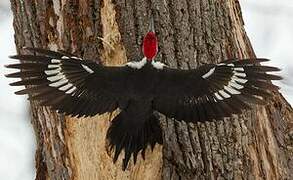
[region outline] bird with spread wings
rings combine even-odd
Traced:
[[[280,71],[277,67],[264,66],[260,64],[268,59],[233,59],[224,61],[218,64],[207,64],[195,69],[185,70],[173,69],[162,63],[154,60],[158,50],[157,38],[154,32],[150,31],[143,40],[143,48],[144,58],[140,61],[133,61],[121,66],[104,66],[97,61],[83,60],[69,53],[61,51],[57,52],[36,48],[25,48],[33,54],[11,55],[11,59],[19,59],[20,63],[6,65],[7,68],[19,69],[20,71],[6,75],[10,78],[20,78],[22,80],[9,84],[13,86],[25,86],[24,90],[16,91],[18,95],[28,94],[30,100],[37,100],[40,105],[49,106],[54,110],[67,115],[79,117],[86,117],[113,111],[119,108],[120,112],[112,121],[107,133],[107,138],[110,148],[114,150],[114,163],[122,151],[126,151],[123,161],[123,170],[125,170],[132,155],[135,163],[139,151],[144,157],[144,152],[149,145],[153,148],[156,143],[162,144],[162,133],[156,112],[162,113],[168,117],[191,123],[219,120],[252,108],[251,104],[265,104],[266,99],[270,97],[272,91],[277,91],[278,87],[272,84],[270,80],[281,80],[280,76],[268,72]]]

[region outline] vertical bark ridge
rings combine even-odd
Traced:
[[[185,69],[189,68],[188,67],[187,62],[189,61],[192,56],[192,51],[191,47],[192,39],[191,30],[190,26],[188,22],[189,20],[189,16],[187,10],[187,2],[185,1],[168,1],[169,5],[168,7],[169,9],[171,22],[174,28],[174,32],[173,36],[175,49],[175,55],[177,58],[177,62],[179,67]]]
[[[157,22],[156,27],[156,31],[158,32],[159,42],[159,55],[157,59],[157,60],[162,61],[166,63],[171,67],[177,67],[177,62],[175,58],[175,49],[174,38],[173,33],[174,35],[174,30],[172,27],[171,20],[171,16],[168,8],[167,7],[168,5],[166,1],[161,2],[157,1],[151,0],[151,5],[153,6],[155,17],[155,22]]]
[[[119,27],[119,31],[121,32],[122,43],[126,45],[126,47],[130,47],[126,49],[126,54],[129,60],[135,60],[138,53],[139,52],[136,39],[136,30],[134,18],[134,13],[135,9],[133,7],[135,2],[131,1],[115,1],[115,8],[117,15],[117,22]]]
[[[135,9],[134,15],[135,19],[136,34],[136,38],[137,50],[136,55],[139,59],[142,55],[141,51],[142,43],[142,42],[144,35],[149,29],[148,30],[149,25],[150,7],[149,2],[144,0],[135,0],[133,1]]]

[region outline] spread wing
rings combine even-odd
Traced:
[[[151,71],[150,81],[145,81],[142,89],[149,93],[145,93],[139,91],[141,84],[138,84],[141,80],[133,73],[134,69],[127,66],[117,67],[106,67],[92,61],[82,60],[70,54],[63,52],[56,52],[40,49],[34,49],[27,49],[37,53],[40,55],[20,55],[12,56],[12,58],[21,60],[22,63],[7,65],[8,68],[15,68],[21,71],[6,75],[7,77],[18,78],[22,78],[20,81],[9,84],[15,86],[27,86],[22,90],[15,93],[18,94],[29,94],[30,99],[39,100],[41,105],[48,105],[62,113],[74,116],[91,116],[115,110],[118,107],[122,108],[127,106],[128,101],[139,96],[145,96],[140,98],[153,99],[153,108],[168,116],[188,121],[208,121],[214,119],[218,119],[239,113],[244,109],[249,109],[251,103],[260,104],[264,104],[265,100],[264,98],[270,96],[270,92],[279,88],[268,81],[273,80],[278,80],[282,77],[266,73],[272,71],[280,71],[276,67],[262,66],[258,63],[268,60],[264,59],[247,60],[231,60],[215,65],[206,65],[194,70],[180,70],[167,68]],[[152,89],[147,91],[145,87]]]
[[[92,116],[96,114],[100,114],[113,111],[119,106],[120,107],[126,104],[129,98],[125,92],[128,90],[123,88],[123,84],[127,75],[132,69],[126,66],[120,67],[106,67],[91,61],[83,60],[65,52],[55,52],[42,49],[29,48],[28,50],[38,53],[40,55],[18,55],[10,57],[21,61],[21,63],[8,65],[5,67],[18,69],[21,71],[6,75],[7,77],[16,78],[20,78],[22,80],[9,84],[13,86],[25,86],[26,88],[15,93],[18,94],[29,94],[29,99],[35,100],[39,100],[40,104],[50,106],[63,114],[81,117],[82,116]]]
[[[261,62],[268,61],[267,59],[245,59],[243,60],[228,60],[222,63],[216,65],[212,64],[206,65],[194,70],[180,70],[165,68],[157,73],[160,79],[156,89],[156,97],[153,102],[155,109],[169,117],[173,117],[179,120],[184,120],[189,122],[200,121],[210,121],[214,119],[220,119],[231,116],[231,114],[238,114],[244,109],[250,109],[252,104],[265,104],[265,98],[271,96],[270,92],[279,88],[272,84],[269,80],[280,80],[282,77],[271,74],[267,74],[267,72],[275,71],[279,71],[278,68],[260,65]]]

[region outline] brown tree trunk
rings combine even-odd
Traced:
[[[155,148],[154,152],[149,151],[146,156],[146,161],[139,159],[136,166],[130,165],[124,173],[121,169],[121,159],[116,165],[112,163],[111,155],[105,148],[105,134],[110,122],[115,113],[98,116],[93,118],[79,119],[61,116],[47,108],[37,106],[35,102],[31,102],[32,114],[32,123],[34,127],[37,141],[36,162],[37,179],[213,179],[293,179],[293,116],[292,109],[282,96],[276,92],[271,102],[266,107],[257,107],[252,111],[217,122],[189,124],[176,122],[162,116],[162,123],[164,144]],[[227,58],[237,57],[242,58],[255,56],[248,38],[244,30],[239,3],[235,0],[222,1],[218,0],[167,0],[163,1],[147,0],[112,1],[107,0],[11,0],[14,17],[15,41],[19,53],[29,53],[19,49],[24,46],[45,48],[53,50],[62,49],[88,59],[100,59],[105,64],[121,64],[127,61],[142,58],[140,47],[143,35],[147,32],[150,9],[154,14],[156,31],[159,37],[160,52],[157,60],[165,62],[172,67],[185,69],[190,68],[195,68],[204,63],[215,63]]]

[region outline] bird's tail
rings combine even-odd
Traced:
[[[148,118],[142,121],[141,119],[134,119],[125,112],[123,111],[119,114],[112,120],[111,125],[108,130],[106,138],[107,138],[109,145],[109,149],[115,151],[113,159],[114,164],[116,162],[120,153],[124,148],[125,155],[123,160],[122,169],[125,170],[127,166],[130,159],[131,155],[133,155],[134,165],[136,162],[138,153],[142,150],[141,154],[144,160],[145,150],[149,144],[153,150],[156,143],[162,144],[162,137],[161,130],[158,119],[153,113],[148,116],[143,118]]]

